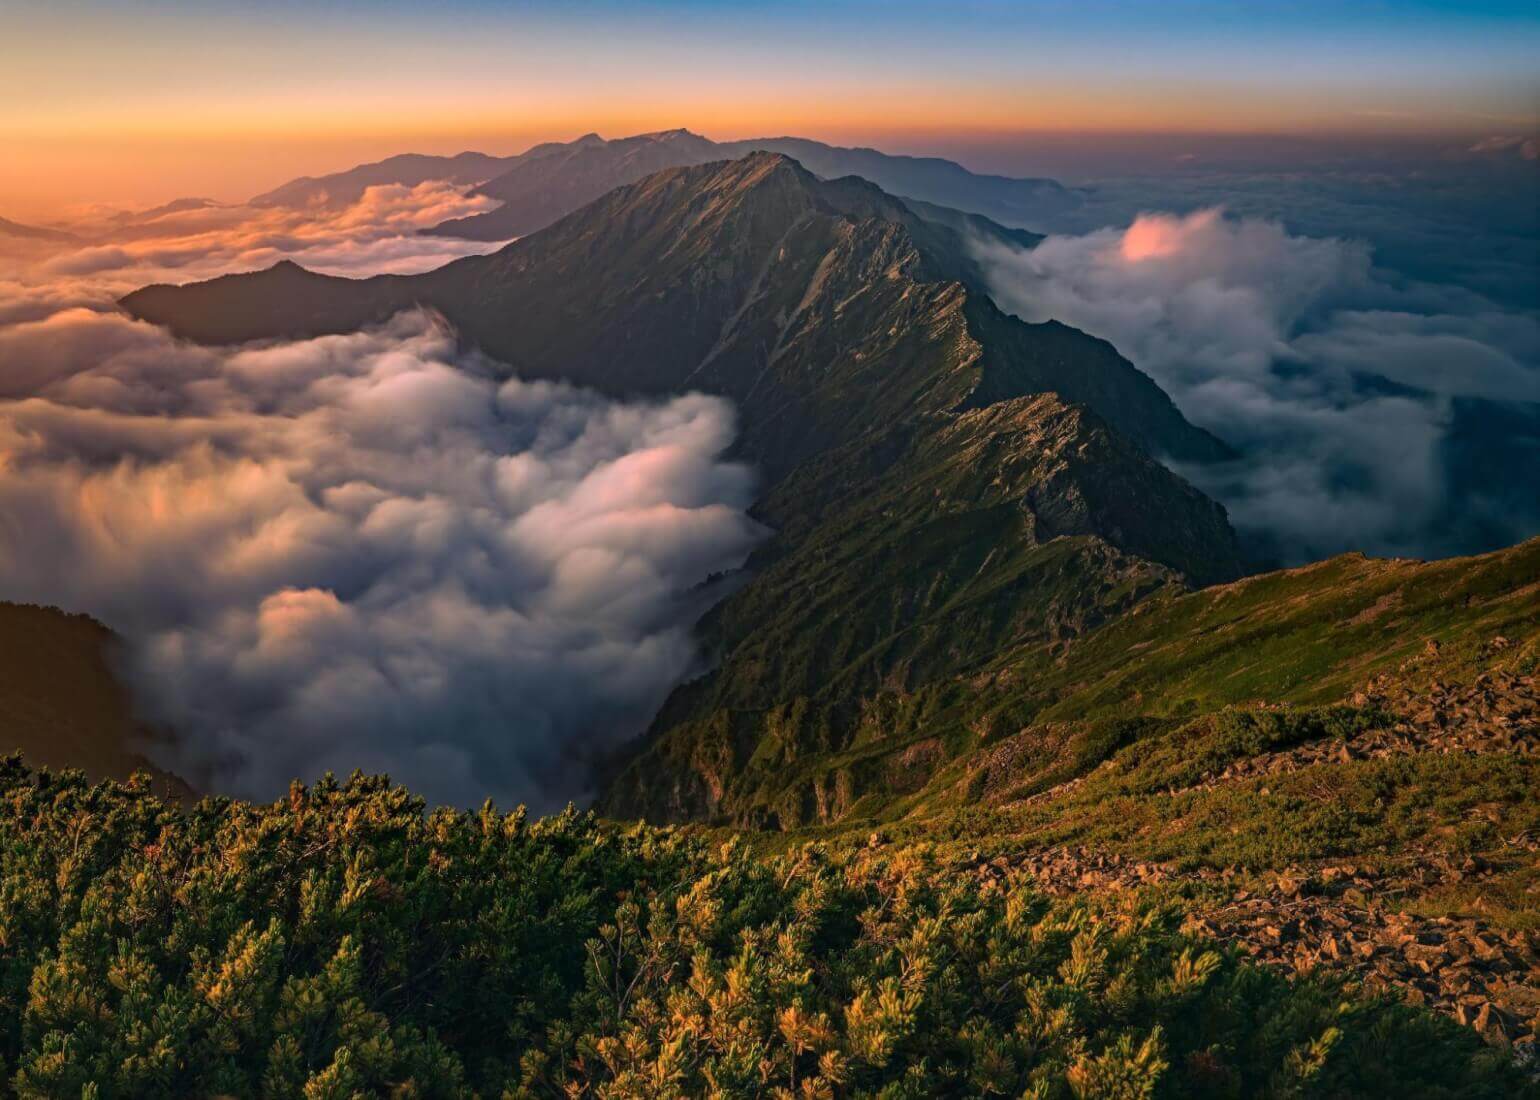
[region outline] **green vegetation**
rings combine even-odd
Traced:
[[[663,729],[609,792],[607,807],[668,819],[686,811],[698,818],[791,829],[819,826],[862,828],[922,809],[944,815],[979,796],[965,782],[989,750],[1011,739],[1029,743],[1019,755],[1033,767],[1016,776],[1018,798],[1084,775],[1126,742],[1231,708],[1336,705],[1379,675],[1391,675],[1409,691],[1442,679],[1466,680],[1498,659],[1522,672],[1540,658],[1540,539],[1481,557],[1430,562],[1374,559],[1353,555],[1191,592],[1149,584],[1123,591],[1090,586],[1086,539],[1058,538],[1027,551],[1024,560],[1053,563],[1030,580],[1044,607],[1085,608],[1078,621],[1089,627],[1118,600],[1135,605],[1098,626],[1003,644],[1009,636],[978,616],[973,599],[956,599],[939,610],[931,631],[938,637],[979,640],[971,664],[955,651],[947,668],[932,661],[928,678],[834,676],[813,696],[794,678],[760,684],[767,668],[846,669],[842,655],[807,651],[808,638],[853,632],[875,603],[856,599],[841,606],[860,608],[822,633],[786,641],[761,660],[725,663],[718,676],[681,689],[658,724]],[[800,615],[789,589],[784,600],[754,606],[766,624],[740,651],[748,655],[780,638],[777,614]],[[693,782],[703,793],[696,803],[681,806],[646,800],[645,792],[689,790]],[[1103,609],[1085,606],[1088,591],[1107,601]],[[923,667],[911,645],[904,669]],[[1440,645],[1436,659],[1423,659],[1430,641]],[[1488,647],[1499,637],[1509,644],[1499,655]],[[992,594],[979,593],[977,607],[992,606]]]
[[[868,436],[799,467],[757,509],[779,535],[753,562],[753,579],[707,619],[708,645],[726,656],[717,670],[674,696],[654,727],[662,731],[608,788],[604,808],[619,817],[729,817],[741,824],[791,826],[828,816],[825,807],[799,804],[806,788],[786,803],[784,782],[811,754],[847,751],[868,707],[900,693],[927,689],[979,664],[981,656],[1077,636],[1190,577],[1234,577],[1240,566],[1222,511],[1084,411],[1047,396],[998,403],[951,418],[920,418]],[[696,774],[700,790],[670,806],[658,796]]]
[[[275,1096],[915,1097],[1515,1096],[1527,1086],[1515,1067],[1451,1021],[1315,979],[1286,981],[1176,933],[1173,914],[1133,903],[1050,902],[1009,866],[946,863],[931,846],[810,845],[769,857],[698,832],[613,827],[575,812],[531,823],[520,813],[434,811],[382,778],[320,783],[266,807],[213,799],[183,810],[144,788],[26,771],[14,757],[0,766],[0,1043],[9,1090],[20,1097]]]
[[[1470,852],[1540,828],[1540,759],[1509,754],[1419,754],[1315,764],[1278,774],[1199,786],[1197,781],[1245,754],[1239,750],[1261,731],[1295,733],[1322,720],[1320,710],[1296,717],[1267,711],[1231,713],[1218,720],[1205,718],[1137,742],[1116,753],[1073,788],[1036,801],[925,811],[894,827],[895,835],[923,834],[967,838],[998,837],[1015,848],[1081,843],[1143,859],[1170,861],[1185,867],[1276,869],[1304,861],[1337,857],[1390,858],[1431,846]],[[1324,712],[1338,721],[1368,721],[1345,708]],[[1458,830],[1480,810],[1481,829]]]

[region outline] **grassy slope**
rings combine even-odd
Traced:
[[[1428,563],[1347,555],[1300,569],[1272,573],[1174,598],[1160,597],[1070,646],[1034,646],[993,660],[973,682],[981,684],[957,713],[996,724],[1011,721],[1145,715],[1181,716],[1254,700],[1304,704],[1335,701],[1377,672],[1395,668],[1436,639],[1455,657],[1474,656],[1496,634],[1529,642],[1540,632],[1540,539],[1510,549],[1477,557]]]
[[[627,774],[611,786],[607,808],[621,817],[732,819],[741,823],[794,825],[838,811],[783,783],[784,769],[846,747],[868,699],[948,679],[978,657],[1034,640],[1077,636],[1180,578],[1161,561],[1191,576],[1235,575],[1240,567],[1222,511],[1083,410],[1048,395],[999,403],[955,417],[922,419],[860,441],[800,467],[757,510],[780,534],[752,565],[753,579],[708,619],[708,645],[726,655],[713,674],[675,695],[653,726],[657,730]],[[686,788],[676,797],[670,783],[699,781],[708,793]]]
[[[1282,703],[1305,723],[1283,741],[1330,734],[1303,728],[1323,712],[1336,724],[1370,721],[1353,710],[1302,711],[1343,700],[1381,673],[1410,691],[1436,680],[1466,680],[1487,666],[1531,671],[1540,652],[1540,539],[1491,555],[1429,563],[1346,557],[1183,595],[1159,595],[1079,640],[1023,646],[937,688],[888,696],[868,710],[852,748],[787,769],[782,782],[817,790],[868,789],[833,828],[803,832],[836,833],[882,825],[899,834],[1022,848],[1082,842],[1144,858],[1261,868],[1338,854],[1397,856],[1428,845],[1456,851],[1536,828],[1540,766],[1535,757],[1505,753],[1412,756],[1317,765],[1279,776],[1190,790],[1198,776],[1236,757],[1280,746],[1235,737],[1236,722]],[[990,774],[989,760],[1010,756],[1008,775]],[[1490,827],[1467,824],[1478,811]],[[1510,640],[1500,651],[1489,645],[1498,636]]]

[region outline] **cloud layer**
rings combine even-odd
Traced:
[[[1392,282],[1375,269],[1367,245],[1292,235],[1274,221],[1228,218],[1216,208],[1185,215],[1142,214],[1125,228],[1049,238],[1031,252],[980,244],[977,249],[999,303],[1029,320],[1058,319],[1108,339],[1170,392],[1187,415],[1244,449],[1243,462],[1182,471],[1229,507],[1233,520],[1261,551],[1295,563],[1346,550],[1430,556],[1483,548],[1540,531],[1540,504],[1515,512],[1490,506],[1513,486],[1457,484],[1451,474],[1450,440],[1481,402],[1519,404],[1540,401],[1540,322],[1456,288]],[[1508,475],[1516,482],[1534,474],[1520,467]],[[1495,511],[1509,512],[1494,528]]]
[[[744,514],[755,492],[750,471],[721,459],[735,432],[729,404],[695,394],[656,404],[620,404],[572,387],[501,379],[495,364],[457,350],[453,334],[426,314],[404,314],[381,329],[303,342],[218,350],[194,347],[97,304],[122,272],[139,281],[168,257],[164,237],[127,244],[128,266],[96,265],[92,251],[55,250],[0,301],[0,483],[0,598],[50,603],[97,616],[132,641],[133,674],[149,717],[180,735],[165,764],[208,790],[271,797],[293,777],[359,768],[388,772],[435,800],[469,805],[487,796],[547,810],[585,795],[589,760],[636,732],[697,659],[688,628],[764,532]],[[385,266],[413,243],[388,233],[378,195],[300,234],[300,255],[366,253]],[[252,262],[252,224],[244,221],[204,242],[181,269],[207,273]]]
[[[464,195],[454,184],[428,182],[416,186],[384,185],[368,188],[358,202],[346,207],[301,210],[208,204],[147,216],[94,210],[68,226],[81,240],[69,244],[0,237],[0,323],[39,318],[71,305],[110,310],[115,299],[150,282],[194,282],[231,272],[264,269],[285,258],[322,273],[358,277],[386,273],[412,273],[432,269],[454,259],[495,249],[499,244],[420,236],[416,233],[445,219],[479,213],[496,205],[494,200]]]

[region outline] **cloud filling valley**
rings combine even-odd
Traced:
[[[1346,550],[1433,557],[1509,544],[1540,530],[1540,503],[1523,486],[1536,468],[1540,436],[1540,321],[1457,287],[1416,282],[1376,269],[1370,247],[1358,241],[1295,235],[1273,220],[1230,217],[1211,207],[1185,215],[1142,213],[1126,226],[1048,238],[1031,251],[976,244],[975,249],[1001,307],[1032,321],[1057,319],[1107,339],[1166,389],[1188,417],[1240,448],[1244,457],[1233,463],[1181,468],[1183,475],[1227,505],[1233,521],[1259,555],[1295,564]]]
[[[670,689],[699,662],[689,627],[764,533],[745,513],[755,493],[752,472],[722,458],[736,431],[729,403],[697,394],[654,403],[620,403],[562,384],[519,381],[480,356],[462,351],[439,319],[404,313],[380,329],[293,343],[214,349],[192,346],[110,308],[112,293],[162,272],[179,239],[140,237],[104,264],[97,245],[29,256],[0,297],[0,598],[57,605],[96,616],[130,641],[130,673],[146,716],[179,736],[157,761],[207,790],[270,798],[293,777],[365,769],[407,781],[432,801],[472,805],[487,796],[548,811],[588,792],[591,760],[639,731]],[[390,221],[411,202],[377,194],[292,239],[299,255],[329,254],[391,269],[416,248]],[[203,233],[178,266],[201,275],[249,264],[254,237],[272,244],[270,211]]]

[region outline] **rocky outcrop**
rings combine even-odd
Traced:
[[[1203,785],[1210,786],[1232,780],[1280,774],[1320,764],[1426,753],[1471,753],[1500,752],[1524,755],[1540,753],[1540,700],[1534,676],[1511,669],[1486,670],[1470,683],[1452,685],[1436,680],[1426,688],[1410,688],[1393,676],[1381,675],[1350,699],[1351,704],[1396,714],[1388,723],[1359,731],[1348,737],[1326,739],[1235,761]]]

